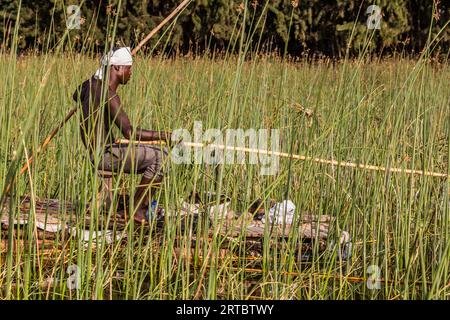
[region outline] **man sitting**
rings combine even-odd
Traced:
[[[134,203],[138,207],[134,215],[134,220],[140,223],[147,221],[146,214],[153,188],[147,187],[151,184],[160,183],[163,178],[162,165],[164,158],[167,154],[167,150],[158,145],[120,144],[116,143],[112,133],[112,123],[119,128],[125,139],[134,139],[138,141],[147,141],[164,140],[169,142],[170,136],[169,132],[145,130],[131,125],[129,118],[123,109],[120,99],[116,92],[119,85],[128,83],[131,76],[132,58],[129,47],[120,47],[112,50],[102,58],[101,66],[91,78],[83,82],[77,89],[73,95],[75,101],[81,103],[82,109],[80,127],[82,141],[90,153],[90,159],[93,164],[97,156],[99,158],[98,169],[117,173],[122,170],[126,173],[133,173],[143,174],[141,181],[134,195]],[[103,83],[108,76],[107,70],[109,69],[109,82]]]

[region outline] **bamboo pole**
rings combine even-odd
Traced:
[[[186,6],[193,0],[185,0],[168,16],[155,28],[132,50],[132,55],[135,55],[148,40],[153,37],[153,35],[157,33],[160,29]]]
[[[37,155],[43,150],[44,150],[53,138],[58,132],[70,119],[76,112],[78,108],[74,108],[68,113],[64,119],[59,125],[59,126],[54,129],[46,138],[36,151],[36,153],[30,156],[27,161],[23,166],[20,171],[20,175],[21,175],[26,171],[36,155]]]
[[[239,151],[249,153],[255,153],[286,158],[290,158],[303,161],[311,161],[322,164],[335,166],[357,168],[367,170],[400,173],[420,175],[444,178],[449,178],[450,175],[443,173],[410,169],[398,168],[391,168],[367,164],[363,164],[325,159],[301,155],[291,154],[283,152],[276,152],[262,149],[258,149],[211,144],[188,142],[183,142],[184,146],[196,148],[201,148],[208,147],[214,149],[218,149],[234,151]],[[158,144],[164,144],[164,141],[135,141],[134,143],[151,145]],[[129,140],[122,139],[117,142],[125,144],[132,142]]]

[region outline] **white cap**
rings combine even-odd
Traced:
[[[95,78],[101,80],[102,80],[103,76],[103,70],[105,66],[112,65],[125,65],[127,66],[132,65],[132,57],[130,47],[121,47],[121,48],[114,51],[112,50],[103,56],[101,60],[101,67],[95,72],[94,77]]]

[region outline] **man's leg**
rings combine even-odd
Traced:
[[[155,185],[161,182],[163,178],[162,170],[163,152],[167,157],[168,151],[163,151],[158,147],[153,147],[142,145],[138,145],[132,150],[127,150],[128,146],[112,148],[112,151],[116,153],[117,167],[119,168],[123,166],[124,173],[143,173],[140,183],[137,187],[133,197],[134,201],[134,213],[133,217],[135,221],[141,222],[146,220],[145,214],[149,205],[149,200],[156,192]],[[125,205],[125,210],[117,213],[118,214],[124,216],[125,211],[132,215],[129,206]]]
[[[157,190],[156,185],[158,185],[162,182],[163,178],[162,166],[164,157],[168,155],[167,150],[163,150],[159,147],[152,147],[146,146],[144,147],[140,146],[137,157],[140,165],[146,166],[143,176],[134,196],[134,201],[136,209],[136,213],[134,215],[134,220],[138,222],[146,221],[146,217],[145,214],[148,209],[150,199],[156,194]]]

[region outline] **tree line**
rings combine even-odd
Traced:
[[[167,25],[160,35],[147,44],[147,51],[175,54],[214,52],[235,52],[244,48],[252,52],[276,52],[283,55],[342,57],[347,54],[354,56],[366,52],[377,54],[388,54],[395,51],[407,54],[418,54],[432,40],[430,47],[436,54],[447,55],[450,49],[450,2],[437,0],[381,0],[368,2],[361,0],[193,0],[172,24]],[[157,25],[179,4],[182,0],[83,0],[73,1],[51,0],[1,0],[0,45],[5,48],[11,47],[15,27],[19,22],[17,49],[45,51],[55,47],[66,31],[68,36],[66,45],[74,49],[98,53],[103,51],[115,29],[115,43],[133,46]],[[76,26],[67,31],[68,22]]]

